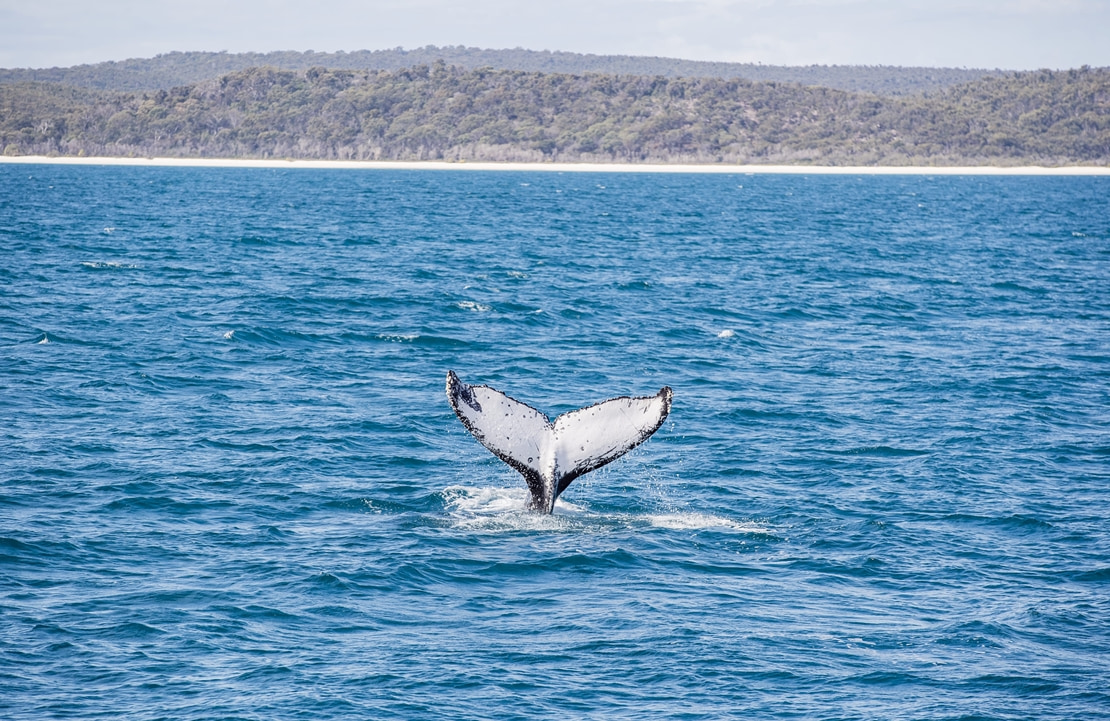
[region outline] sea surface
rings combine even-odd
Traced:
[[[189,168],[0,166],[0,719],[1110,719],[1110,178],[744,175]],[[622,459],[573,482],[550,517],[528,512],[525,482],[475,441],[452,413],[443,390],[448,369],[555,415],[610,397],[675,389],[672,413],[657,435]]]

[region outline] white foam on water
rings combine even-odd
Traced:
[[[85,261],[81,263],[81,265],[88,268],[97,269],[137,269],[138,265],[111,261]]]
[[[235,331],[234,330],[230,330],[226,332],[225,332],[222,337],[226,340],[232,340],[234,336]]]
[[[727,329],[719,332],[717,335],[718,338],[723,339],[734,337],[735,334],[733,330]]]
[[[722,530],[746,534],[765,534],[770,532],[766,526],[752,522],[740,522],[718,515],[695,512],[685,512],[654,514],[599,514],[579,505],[561,499],[556,502],[554,514],[547,515],[528,510],[529,496],[527,489],[514,487],[480,487],[450,486],[442,492],[447,513],[454,528],[488,532],[546,531],[610,532],[619,529],[634,530],[648,526],[676,530]]]
[[[473,515],[485,515],[526,510],[529,498],[527,490],[523,488],[450,486],[442,492],[449,512]]]
[[[745,533],[767,533],[768,529],[760,524],[749,522],[742,523],[717,515],[693,512],[648,515],[648,519],[652,526],[666,529],[685,530],[725,529]]]
[[[565,530],[575,525],[573,516],[582,512],[580,507],[560,501],[556,502],[556,514],[550,515],[541,514],[528,510],[529,492],[523,488],[450,486],[443,491],[446,509],[455,528],[495,532],[527,530],[544,531]]]
[[[475,312],[487,312],[492,310],[492,306],[474,301],[461,301],[455,304],[458,308]]]
[[[49,344],[50,342],[48,336],[44,332],[42,339],[37,342],[37,344]]]

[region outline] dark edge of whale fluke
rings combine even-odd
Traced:
[[[559,495],[578,477],[612,462],[645,441],[661,427],[669,414],[673,397],[672,388],[664,386],[655,396],[635,397],[621,396],[565,413],[552,420],[538,410],[486,385],[467,385],[452,371],[447,371],[446,392],[450,404],[464,426],[482,445],[524,477],[531,495],[529,509],[550,514]]]

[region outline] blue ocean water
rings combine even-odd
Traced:
[[[1110,178],[617,174],[0,166],[0,717],[172,719],[563,718],[1110,719]],[[673,412],[656,436],[626,457],[573,483],[551,517],[527,513],[524,481],[474,441],[451,412],[443,390],[448,369],[555,414],[613,396],[675,389]]]

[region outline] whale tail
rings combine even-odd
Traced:
[[[446,391],[450,404],[464,425],[480,443],[523,476],[531,493],[530,509],[550,514],[557,498],[577,477],[615,460],[645,441],[663,424],[670,410],[673,393],[669,387],[665,387],[652,397],[618,397],[560,415],[553,421],[537,410],[485,385],[470,386],[462,382],[452,370],[447,373]]]

